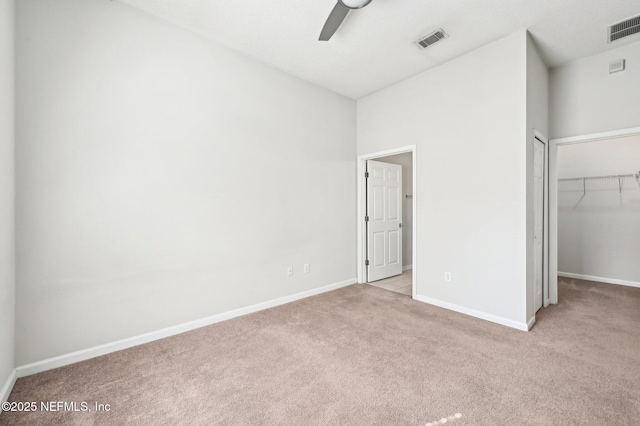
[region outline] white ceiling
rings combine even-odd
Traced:
[[[364,9],[352,11],[336,34],[326,43],[317,40],[324,23],[337,0],[118,0],[121,2],[203,35],[220,44],[291,74],[354,99],[361,97],[440,64],[521,29],[529,29],[547,64],[551,67],[640,40],[639,34],[610,44],[606,44],[606,26],[640,13],[640,2],[636,0],[374,0]],[[417,38],[441,27],[451,36],[424,51],[419,50],[413,43]]]

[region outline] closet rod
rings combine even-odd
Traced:
[[[632,177],[636,178],[640,177],[640,172],[634,174],[611,175],[597,176],[583,177],[567,178],[563,178],[557,180],[559,181],[570,181],[575,180],[596,179],[600,179],[619,178]]]
[[[558,181],[572,181],[581,180],[583,184],[583,196],[586,195],[586,180],[591,179],[610,179],[614,178],[618,179],[619,193],[622,194],[622,179],[628,177],[632,177],[636,179],[640,179],[640,171],[635,174],[612,175],[596,176],[586,177],[566,178],[558,179]]]

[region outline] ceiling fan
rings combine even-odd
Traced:
[[[330,14],[321,32],[319,39],[321,41],[328,41],[338,29],[351,9],[361,9],[368,5],[373,0],[338,0],[336,5]]]

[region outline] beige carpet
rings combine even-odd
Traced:
[[[529,334],[414,301],[405,296],[368,285],[356,285],[279,307],[41,374],[19,379],[9,400],[14,401],[85,401],[93,410],[95,402],[111,405],[108,412],[68,412],[2,413],[0,424],[23,425],[81,424],[302,425],[422,425],[431,424],[466,425],[638,425],[640,421],[640,289],[568,280],[560,285],[561,304],[539,312],[537,324]]]

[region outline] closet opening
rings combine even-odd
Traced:
[[[640,127],[594,135],[554,140],[551,147],[552,171],[552,205],[550,211],[550,222],[552,229],[551,288],[556,304],[558,281],[577,286],[593,283],[601,283],[640,287],[640,265],[637,261],[640,256],[640,200]]]

